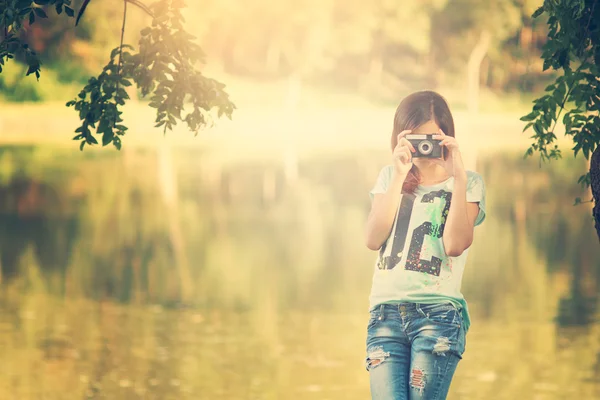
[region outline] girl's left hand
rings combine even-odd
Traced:
[[[435,159],[434,162],[444,168],[450,176],[455,176],[459,175],[466,177],[466,173],[459,148],[458,143],[454,137],[448,136],[440,129],[439,135],[433,136],[433,139],[441,140],[440,145],[448,149],[446,158]]]

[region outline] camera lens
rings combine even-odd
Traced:
[[[427,141],[423,141],[419,143],[418,148],[419,152],[424,155],[427,155],[431,153],[433,149],[433,146],[431,142]]]

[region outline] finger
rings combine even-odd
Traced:
[[[397,156],[405,152],[405,153],[410,154],[412,153],[410,148],[406,146],[399,146],[393,151],[394,156]]]
[[[450,146],[457,145],[457,142],[453,140],[449,139],[445,139],[440,142],[440,145],[446,146]]]
[[[402,148],[398,150],[398,157],[401,161],[401,162],[405,164],[411,161],[412,157],[412,155],[409,149],[405,147]]]
[[[400,144],[409,148],[412,152],[416,152],[416,151],[413,145],[404,137],[399,140],[399,144]]]
[[[397,141],[399,142],[401,139],[402,138],[408,134],[409,134],[413,131],[411,130],[405,130],[401,132],[397,135]]]
[[[407,150],[403,153],[402,158],[403,165],[404,164],[408,164],[412,162],[412,156],[409,150]]]
[[[403,156],[406,155],[411,155],[410,150],[406,147],[403,146],[398,148],[394,151],[394,156],[397,157]]]

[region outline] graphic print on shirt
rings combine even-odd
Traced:
[[[396,228],[394,232],[394,238],[392,242],[392,248],[389,256],[384,257],[387,241],[385,242],[380,251],[380,255],[378,265],[379,269],[389,270],[392,269],[401,261],[403,248],[407,236],[410,219],[414,204],[415,198],[415,194],[404,194],[402,197],[396,223]]]
[[[432,212],[423,223],[413,229],[406,256],[405,269],[425,273],[436,276],[440,276],[442,260],[432,255],[430,260],[421,258],[426,236],[437,239],[442,237],[453,193],[442,190],[426,193],[421,198],[419,202],[433,204],[436,198],[444,202],[441,214],[438,207],[431,208]],[[403,250],[414,205],[415,195],[403,195],[402,201],[398,215],[392,243],[392,249],[389,256],[383,256],[386,245],[381,248],[378,269],[392,269],[401,261],[404,254]]]

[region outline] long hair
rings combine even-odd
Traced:
[[[454,121],[448,105],[445,99],[440,95],[433,91],[420,91],[412,94],[403,99],[396,110],[391,138],[391,149],[393,151],[397,144],[397,135],[404,130],[413,130],[432,119],[443,130],[446,135],[454,137],[455,133]],[[413,194],[420,182],[420,175],[417,167],[413,165],[407,176],[402,189],[403,193]],[[444,148],[444,158],[446,155]]]

